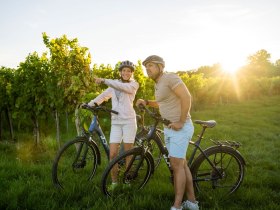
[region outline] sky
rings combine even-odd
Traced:
[[[265,49],[271,56],[271,63],[280,58],[280,0],[137,0],[13,0],[0,0],[1,5],[0,22],[0,66],[15,68],[31,53],[35,51],[40,55],[47,50],[43,42],[42,33],[46,32],[51,39],[60,37],[65,34],[70,39],[77,38],[81,47],[88,47],[92,57],[92,64],[109,64],[113,66],[120,61],[129,60],[135,63],[139,60],[144,60],[147,56],[155,54],[164,58],[167,71],[181,71],[196,69],[202,66],[211,66],[219,62],[225,69],[232,70],[246,64],[248,56],[255,54],[258,50]]]

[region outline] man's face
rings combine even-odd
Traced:
[[[145,65],[146,71],[149,77],[155,81],[157,80],[161,73],[161,71],[159,65],[158,65],[154,63],[150,62]]]

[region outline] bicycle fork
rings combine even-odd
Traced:
[[[77,149],[77,153],[72,165],[72,166],[74,169],[79,168],[83,168],[86,164],[86,157],[88,150],[88,146],[84,146],[86,147],[82,155],[82,157],[80,160],[80,156],[81,154],[85,143],[79,143],[79,145]]]

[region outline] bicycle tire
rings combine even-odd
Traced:
[[[243,180],[245,172],[245,163],[243,158],[239,152],[230,147],[226,146],[214,146],[204,150],[206,157],[201,153],[195,160],[191,166],[191,171],[194,183],[195,188],[199,195],[199,196],[206,197],[209,199],[219,200],[223,200],[225,199],[239,188]],[[210,164],[207,160],[207,157],[217,167],[218,171],[222,174],[222,179]]]
[[[89,143],[86,137],[76,137],[75,139],[68,142],[60,149],[55,158],[53,163],[52,170],[52,177],[53,183],[56,187],[64,189],[67,188],[71,188],[74,186],[78,186],[87,181],[91,180],[95,174],[98,163],[98,156],[99,152],[97,147],[95,147]],[[84,154],[85,149],[88,149],[86,153],[86,157],[83,159],[81,154]],[[78,156],[77,155],[80,148],[80,152]]]
[[[163,155],[159,147],[160,147],[159,144],[161,144],[163,145],[161,137],[159,135],[161,134],[156,133],[156,137],[153,137],[153,138],[149,140],[149,150],[153,157],[154,161],[154,168],[156,169],[159,165],[163,156]],[[145,138],[147,134],[148,133],[138,133],[136,137],[136,145],[139,146],[141,146],[138,144],[139,140],[144,138],[144,141],[148,141]]]
[[[147,183],[150,177],[153,172],[153,163],[152,156],[148,153],[144,153],[142,148],[136,147],[123,153],[112,160],[106,168],[103,173],[101,181],[101,185],[102,191],[106,196],[113,197],[124,195],[127,195],[128,192],[136,191],[142,189]],[[116,188],[112,189],[112,183],[111,172],[113,169],[113,167],[118,167],[117,184]],[[130,161],[126,170],[125,159],[129,157]]]

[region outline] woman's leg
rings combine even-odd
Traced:
[[[110,160],[111,160],[117,156],[118,155],[119,147],[120,144],[118,143],[110,143]],[[111,173],[112,183],[116,183],[117,182],[118,170],[118,166],[116,165],[112,168]]]
[[[124,150],[126,151],[130,150],[133,146],[135,144],[131,143],[124,143]],[[131,157],[127,157],[129,158],[126,158],[126,167],[128,167],[128,165],[131,159]]]

